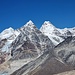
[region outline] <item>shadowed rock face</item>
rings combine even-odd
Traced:
[[[17,49],[13,51],[13,49],[11,53],[13,57],[13,59],[23,59],[27,58],[36,57],[38,55],[35,47],[33,43],[27,41],[25,42]]]
[[[75,37],[68,37],[68,38],[64,40],[66,41],[64,41],[55,47],[54,52],[54,56],[56,57],[47,60],[44,64],[41,65],[41,68],[37,69],[36,69],[29,74],[32,75],[55,75],[53,74],[57,75],[55,74],[60,75],[64,75],[66,74],[61,72],[64,72],[69,71],[75,69]],[[67,75],[69,74],[68,72]]]
[[[0,57],[0,63],[1,65],[4,61],[5,63],[5,58],[4,57]]]
[[[7,39],[4,39],[0,40],[0,49],[4,46],[7,41]]]
[[[73,70],[71,71],[64,72],[57,74],[54,75],[75,75],[75,70]]]
[[[2,48],[5,44],[7,41],[7,39],[4,39],[0,40],[0,63],[1,65],[4,61],[5,63],[5,57],[4,56],[5,52],[2,52]]]
[[[74,68],[75,66],[75,37],[70,37],[66,39],[64,40],[66,41],[64,41],[55,47],[55,50],[54,50],[56,57],[60,59],[64,62],[73,66]]]
[[[64,71],[67,71],[74,69],[73,67],[75,67],[75,37],[68,37],[68,38],[66,37],[66,34],[67,36],[72,36],[72,33],[68,30],[68,31],[66,31],[66,32],[64,31],[65,33],[63,33],[64,37],[58,36],[59,34],[61,34],[62,32],[60,33],[60,29],[57,30],[57,28],[55,28],[53,25],[51,29],[53,28],[53,31],[51,35],[53,34],[52,39],[47,38],[49,37],[43,34],[44,33],[38,30],[35,26],[34,23],[33,23],[30,21],[30,22],[28,22],[26,25],[23,26],[24,26],[16,30],[14,30],[10,28],[9,30],[8,29],[6,31],[4,31],[3,37],[0,36],[1,39],[0,39],[0,64],[2,64],[3,62],[5,62],[5,58],[7,56],[7,61],[9,63],[10,62],[10,65],[13,65],[11,68],[11,71],[13,69],[13,66],[14,66],[14,68],[16,68],[14,74],[16,75],[15,72],[17,72],[18,71],[18,69],[22,71],[19,72],[20,74],[22,73],[20,73],[21,72],[23,71],[23,72],[26,71],[26,69],[28,70],[30,68],[32,69],[32,68],[36,68],[34,66],[38,66],[37,64],[39,64],[40,67],[39,70],[35,72],[35,69],[34,72],[31,72],[30,75],[53,75],[53,74],[57,74],[57,73],[64,72]],[[20,67],[17,65],[14,66],[14,61],[16,61],[17,60],[18,61],[17,64],[19,63],[18,59],[25,59],[23,61],[22,60],[19,60],[23,62],[21,65],[23,66],[20,66]],[[52,42],[53,39],[55,41],[61,44],[59,44],[55,47],[55,45],[53,44],[53,42]],[[49,55],[49,59],[44,62],[43,62],[47,57],[46,56]],[[35,59],[31,60],[32,58],[36,58],[36,62]],[[6,36],[7,38],[5,38],[4,34],[6,34]],[[3,48],[4,52],[1,52]],[[23,61],[25,60],[26,61],[26,63],[24,62]],[[27,65],[27,69],[26,67],[25,64]],[[12,64],[11,64],[11,61],[13,62]],[[39,64],[39,63],[43,63],[43,64]],[[6,33],[6,31],[9,31]],[[65,41],[62,40],[65,39]],[[28,59],[28,58],[31,58],[31,59]],[[50,26],[52,25],[50,24]],[[12,31],[10,32],[10,30]],[[62,43],[61,41],[63,41]],[[12,55],[10,56],[10,54]],[[39,55],[40,57],[38,57]],[[38,57],[37,59],[36,57]],[[26,60],[27,58],[28,60]],[[70,64],[69,66],[68,64]],[[47,24],[46,25],[47,26]],[[53,50],[53,49],[55,49]],[[49,54],[50,53],[50,55]],[[46,58],[44,59],[44,58]],[[33,61],[34,60],[34,62]],[[48,31],[48,30],[47,30]],[[12,34],[11,33],[12,33]],[[49,34],[50,34],[50,33]],[[58,37],[57,37],[58,36]],[[62,39],[61,39],[62,38]],[[67,39],[66,38],[67,38]],[[61,43],[60,42],[61,42]],[[4,48],[3,47],[4,47]],[[54,47],[55,47],[55,48]],[[10,57],[9,56],[10,56]],[[11,57],[12,56],[12,57]],[[55,57],[54,57],[55,56]],[[39,59],[39,60],[38,60]],[[30,61],[30,62],[29,62]],[[27,64],[28,64],[28,65]],[[19,68],[18,68],[19,67]],[[36,69],[37,70],[37,69]],[[29,70],[30,71],[30,70]]]
[[[67,71],[73,70],[73,68],[71,66],[67,65],[66,64],[61,62],[55,58],[51,58],[47,60],[46,60],[44,64],[41,65],[41,69],[40,67],[37,71],[36,69],[29,74],[30,75],[52,75],[56,74]]]
[[[51,51],[52,53],[52,49],[54,46],[50,39],[46,36],[41,33],[35,26],[34,24],[29,24],[31,23],[28,24],[17,30],[20,34],[19,35],[16,39],[12,44],[11,46],[12,48],[11,54],[14,60],[15,59],[19,59],[30,58],[34,57],[33,58],[38,56],[39,55],[40,55],[45,52],[47,51]]]
[[[3,48],[4,52],[3,54],[2,53],[1,51],[0,55],[0,63],[1,65],[4,61],[8,66],[9,67],[5,66],[4,69],[0,74],[2,74],[8,72],[7,74],[12,74],[13,72],[18,70],[19,69],[24,70],[22,67],[27,64],[30,64],[27,66],[27,70],[31,67],[35,68],[35,67],[39,65],[39,63],[41,64],[47,57],[46,57],[49,53],[49,51],[51,56],[53,52],[52,48],[53,49],[55,45],[54,45],[50,39],[37,29],[33,23],[27,23],[26,25],[16,30],[14,31],[16,32],[13,32],[12,36],[10,31],[9,37],[8,34],[6,37],[8,38],[4,39],[3,38],[6,38],[4,36],[0,39],[3,39],[3,40],[0,41],[1,45],[0,43],[0,49]],[[3,55],[3,56],[1,58],[1,55]],[[20,63],[20,61],[22,61],[21,64]],[[31,61],[35,60],[34,61],[34,62]],[[1,70],[3,68],[2,66]],[[36,63],[35,61],[36,58]],[[42,56],[44,55],[44,57]],[[44,59],[42,58],[46,58]],[[19,63],[20,65],[18,65]],[[26,68],[25,66],[24,68]],[[8,52],[5,52],[6,51]],[[22,59],[24,60],[21,60]],[[41,61],[42,59],[42,62]]]

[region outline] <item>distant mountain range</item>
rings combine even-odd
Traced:
[[[0,74],[15,75],[24,75],[32,71],[36,68],[44,63],[50,64],[48,63],[49,61],[50,60],[51,65],[52,63],[53,62],[57,62],[54,64],[60,63],[62,67],[64,65],[63,70],[64,68],[69,66],[70,68],[71,69],[67,68],[64,70],[58,71],[61,72],[74,69],[75,67],[75,27],[71,28],[63,28],[65,29],[56,28],[51,22],[47,21],[44,22],[40,29],[37,28],[34,23],[30,20],[30,21],[25,24],[25,25],[20,28],[16,29],[16,30],[10,27],[11,28],[6,29],[2,32],[0,34],[0,62],[1,66],[0,70]],[[57,72],[52,71],[52,75]],[[48,58],[48,62],[46,61]],[[50,68],[52,67],[54,66],[50,66]],[[46,68],[48,67],[46,66],[45,66]],[[38,71],[37,75],[39,73]],[[41,72],[40,74],[42,75]],[[66,65],[68,66],[65,66]],[[27,67],[24,67],[25,66]]]

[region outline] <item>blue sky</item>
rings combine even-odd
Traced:
[[[75,0],[0,0],[0,32],[5,29],[11,27],[13,27],[15,29],[19,28],[24,25],[27,21],[31,20],[35,23],[36,27],[40,28],[44,21],[47,20],[51,21],[55,26],[61,28],[70,27],[74,27],[75,25]]]

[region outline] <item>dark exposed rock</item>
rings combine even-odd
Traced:
[[[67,37],[69,38],[65,39],[65,41],[64,41],[58,45],[56,46],[54,51],[57,58],[59,58],[64,62],[67,64],[72,65],[74,68],[75,66],[74,62],[75,64],[75,41],[74,43],[75,39],[75,35],[74,37],[70,36],[72,37]]]
[[[0,41],[0,48],[2,48],[5,44],[7,41],[7,39],[3,39],[1,40]]]
[[[60,62],[60,61],[55,58],[51,58],[47,60],[46,61],[46,62],[42,64],[40,68],[39,69],[39,70],[36,69],[29,74],[30,75],[52,75],[57,74],[62,72],[69,71],[74,69],[72,66],[68,65],[65,64]]]
[[[18,36],[12,44],[11,46],[12,48],[11,55],[12,53],[12,58],[15,59],[21,59],[28,58],[37,57],[38,55],[44,53],[42,52],[51,51],[52,53],[52,49],[54,46],[50,39],[46,36],[41,33],[35,26],[33,23],[29,24],[31,23],[27,24],[16,31],[20,32],[19,36]]]

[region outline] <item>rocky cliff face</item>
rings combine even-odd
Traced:
[[[7,56],[11,55],[11,49],[10,49],[12,42],[16,39],[19,34],[19,32],[18,32],[12,28],[9,28],[5,30],[0,34],[0,64],[2,64],[4,62],[8,59],[11,59]]]
[[[12,29],[14,28],[9,28],[5,30],[1,33],[0,34],[0,63],[1,65],[5,63],[2,62],[8,63],[7,66],[9,63],[10,62],[9,68],[3,71],[11,72],[10,74],[14,72],[14,73],[18,74],[18,72],[16,71],[20,70],[24,72],[25,71],[28,69],[30,69],[30,70],[35,67],[40,65],[41,64],[45,62],[46,63],[50,65],[52,64],[53,66],[50,66],[50,69],[48,66],[44,66],[45,69],[49,69],[49,73],[52,68],[52,74],[56,73],[54,69],[55,67],[56,69],[59,65],[59,62],[62,67],[63,65],[63,70],[59,71],[60,67],[59,68],[57,71],[60,72],[65,71],[64,70],[65,67],[67,67],[65,70],[66,72],[66,70],[70,70],[73,69],[72,66],[75,67],[75,28],[69,28],[61,29],[57,28],[50,23],[49,21],[45,21],[41,28],[40,29],[40,30],[36,27],[32,21],[30,19],[30,21],[25,24],[25,25],[20,28],[16,30]],[[47,63],[46,60],[48,57],[50,61],[50,63]],[[69,65],[65,66],[67,65],[65,64],[69,64],[71,65],[70,69],[68,69],[68,66]],[[0,69],[2,68],[3,70],[3,66],[2,65]],[[57,64],[58,62],[58,65],[54,65],[55,64]],[[11,64],[11,69],[9,69],[10,67]],[[14,63],[16,64],[14,67]],[[42,69],[43,71],[45,70],[43,69]],[[20,64],[22,65],[17,65]],[[19,73],[21,74],[20,71]],[[23,63],[20,63],[21,62]],[[57,63],[54,63],[55,62]],[[26,66],[28,67],[25,67]],[[48,72],[47,73],[48,75]]]
[[[54,52],[55,50],[55,53],[59,60],[63,60],[62,61],[75,67],[75,35],[74,37],[70,36],[72,37],[69,37],[63,41],[63,42],[56,46]]]
[[[11,52],[14,59],[20,59],[29,58],[36,57],[46,52],[47,51],[52,51],[52,49],[54,46],[54,45],[50,39],[46,36],[41,33],[36,27],[32,21],[29,21],[29,22],[19,29],[17,30],[20,34],[18,36],[12,44],[12,52]]]
[[[5,30],[0,34],[0,44],[1,42],[0,47],[0,51],[3,52],[9,53],[10,52],[9,48],[12,42],[16,39],[19,34],[19,32],[18,32],[12,28],[9,28]]]
[[[21,68],[26,64],[28,64],[27,69],[31,68],[32,67],[33,67],[34,70],[34,67],[32,66],[35,66],[35,67],[43,62],[46,58],[45,55],[46,57],[48,53],[49,55],[49,51],[52,56],[52,54],[53,50],[52,50],[54,47],[55,46],[52,42],[48,37],[48,36],[45,35],[40,31],[36,27],[32,21],[27,22],[24,26],[23,26],[20,28],[16,30],[15,30],[11,28],[4,30],[0,35],[0,44],[1,42],[0,47],[0,65],[3,65],[3,66],[1,66],[0,70],[4,69],[3,70],[3,73],[0,73],[0,74],[4,74],[6,73],[5,71],[9,72],[7,73],[8,74],[6,75],[11,74],[15,71]],[[4,62],[5,62],[7,66],[9,66],[9,67],[6,67],[6,66],[2,64],[4,64]],[[35,58],[36,60],[37,63],[35,63]],[[32,65],[34,64],[34,63],[37,65]],[[11,70],[10,68],[10,64],[11,66]],[[23,63],[18,62],[20,61]],[[20,64],[22,65],[17,65],[19,64]],[[38,58],[38,62],[37,60]],[[15,63],[16,65],[14,65]],[[32,62],[33,60],[33,63]],[[25,67],[24,68],[25,70]],[[21,70],[22,72],[22,69]]]
[[[40,29],[41,32],[45,35],[49,37],[55,46],[62,42],[63,41],[68,37],[70,36],[74,36],[75,34],[75,28],[68,28],[60,29],[55,27],[51,22],[47,21],[45,21]]]
[[[70,70],[72,71],[63,72],[58,74],[53,74],[56,75],[75,75],[75,70]]]

